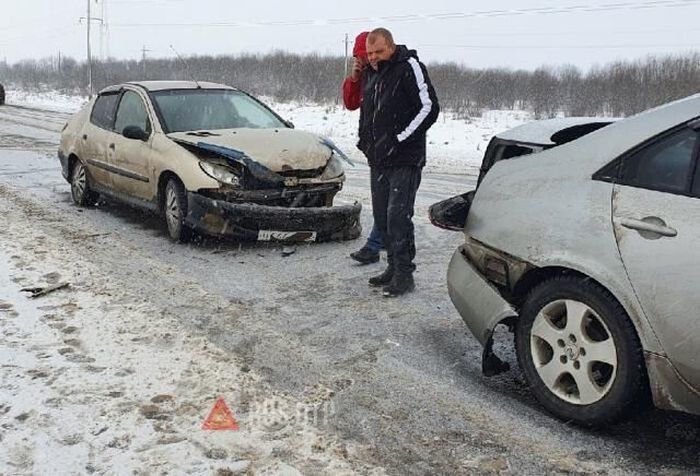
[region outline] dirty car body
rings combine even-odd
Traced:
[[[699,137],[700,94],[616,122],[564,144],[495,164],[482,176],[477,190],[434,206],[430,217],[437,226],[463,230],[466,240],[455,252],[448,268],[448,288],[451,299],[470,330],[484,347],[483,370],[489,376],[508,369],[492,352],[495,326],[504,324],[515,333],[516,353],[528,383],[544,408],[561,418],[589,425],[607,424],[629,415],[649,392],[657,407],[700,414],[700,297],[695,289],[700,278],[700,254],[695,245],[700,239],[700,194]]]
[[[89,204],[100,194],[163,214],[172,239],[184,241],[193,229],[211,235],[230,236],[239,239],[313,241],[356,238],[362,232],[359,224],[360,204],[333,206],[335,196],[342,188],[345,178],[342,160],[348,159],[329,139],[298,130],[252,96],[229,86],[204,82],[144,81],[107,87],[63,128],[59,153],[64,177],[70,182],[74,200],[81,205]]]

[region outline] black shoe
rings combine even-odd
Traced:
[[[382,274],[375,276],[369,278],[369,286],[383,286],[389,284],[392,280],[394,274],[393,269],[389,267]]]
[[[356,261],[362,264],[367,264],[374,263],[379,261],[379,252],[372,250],[365,246],[361,248],[361,249],[350,254],[350,257]]]
[[[389,284],[383,288],[383,295],[386,297],[395,297],[413,291],[415,288],[415,284],[412,275],[404,275],[396,274],[393,278]]]

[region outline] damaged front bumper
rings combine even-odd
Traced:
[[[360,236],[362,229],[360,223],[361,204],[357,203],[352,205],[325,207],[287,207],[222,201],[206,197],[198,193],[188,192],[188,213],[185,221],[186,225],[200,232],[210,235],[225,236],[243,240],[282,241],[321,241],[352,240]]]

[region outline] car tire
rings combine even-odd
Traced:
[[[642,347],[633,325],[623,307],[607,290],[591,280],[575,276],[559,276],[540,283],[527,295],[516,326],[516,353],[527,382],[539,402],[551,413],[561,419],[586,426],[601,426],[621,420],[645,401],[646,375]]]
[[[83,163],[78,160],[75,163],[71,172],[71,195],[75,204],[82,207],[94,205],[97,201],[99,195],[95,192],[91,190],[89,176],[87,169]]]
[[[169,178],[164,190],[163,203],[163,211],[169,235],[173,240],[180,242],[187,242],[191,238],[192,230],[186,226],[185,221],[188,206],[186,193],[183,184],[175,177]]]

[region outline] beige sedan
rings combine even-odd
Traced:
[[[360,204],[333,206],[334,197],[341,189],[345,179],[343,163],[347,158],[330,140],[307,132],[299,131],[254,97],[232,87],[212,83],[167,81],[147,81],[122,84],[105,88],[66,124],[62,132],[59,152],[63,175],[70,184],[73,200],[80,206],[92,205],[102,195],[164,215],[169,234],[174,240],[186,241],[194,230],[207,234],[231,236],[240,239],[294,241],[318,241],[356,238],[360,233]]]

